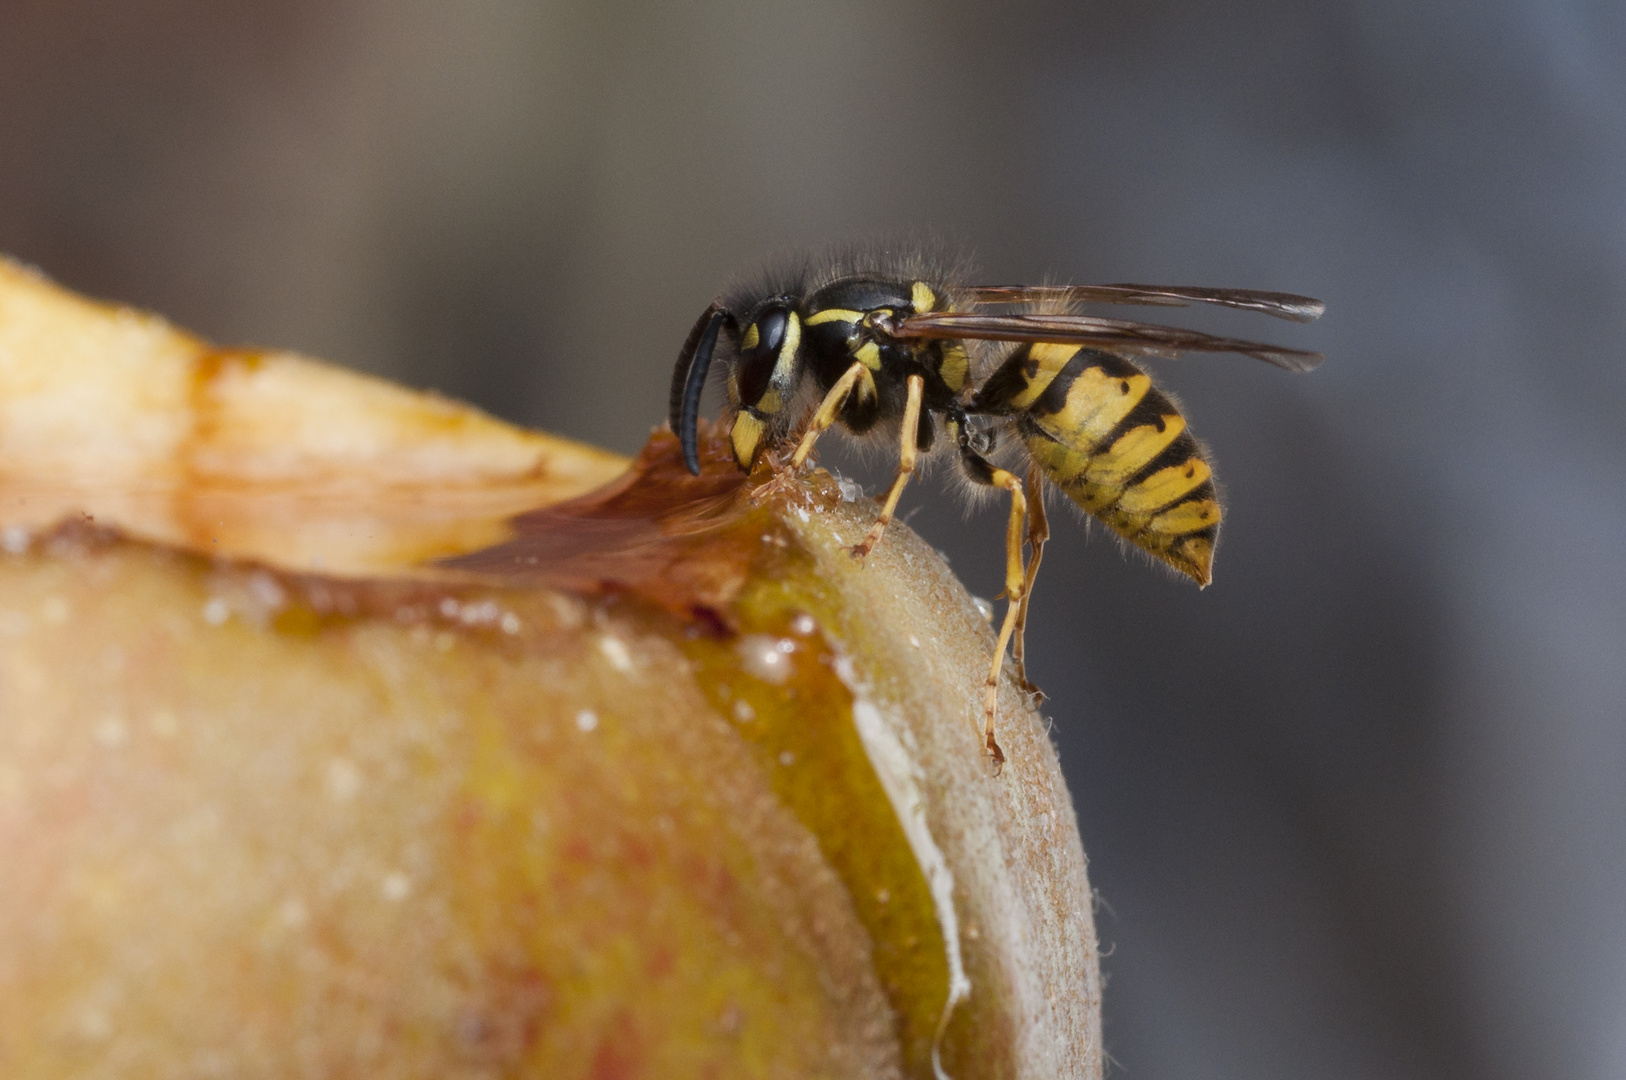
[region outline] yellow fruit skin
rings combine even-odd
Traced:
[[[472,629],[408,599],[366,595],[351,616],[320,619],[314,627],[252,606],[253,594],[287,586],[139,546],[82,539],[47,542],[40,553],[0,559],[0,702],[0,853],[0,1072],[7,1076],[168,1076],[177,1062],[215,1061],[227,1075],[844,1076],[889,1075],[898,1056],[866,940],[845,891],[729,726],[718,723],[670,642],[552,593],[470,594],[468,605],[496,604],[496,623]]]

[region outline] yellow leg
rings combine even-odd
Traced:
[[[790,468],[793,472],[801,468],[810,454],[819,436],[833,424],[838,413],[865,370],[864,365],[855,362],[830,389],[813,416],[790,462]]]
[[[925,379],[918,375],[910,375],[907,381],[907,397],[901,435],[900,458],[894,480],[878,517],[865,539],[852,549],[853,558],[863,558],[878,543],[893,517],[898,501],[915,468]]]
[[[1006,652],[1025,602],[1027,581],[1022,562],[1022,548],[1028,501],[1024,495],[1022,482],[1014,475],[1002,469],[994,469],[991,484],[1006,489],[1012,497],[1011,512],[1007,531],[1006,612],[996,644],[985,686],[985,745],[997,771],[1004,764],[1004,755],[997,743],[994,730],[997,707],[999,678]]]
[[[1025,628],[1028,616],[1028,607],[1042,556],[1043,547],[1049,536],[1048,526],[1043,501],[1042,477],[1036,465],[1030,467],[1024,488],[1028,507],[1028,532],[1027,539],[1030,551],[1022,594],[1017,614],[1012,651],[1016,677],[1024,691],[1043,700],[1043,693],[1027,678],[1025,666]]]

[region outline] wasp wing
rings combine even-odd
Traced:
[[[1312,371],[1325,358],[1319,353],[1209,335],[1200,332],[1150,324],[1086,316],[1026,314],[1004,315],[952,311],[919,313],[883,321],[882,328],[897,338],[964,339],[1089,345],[1146,354],[1174,356],[1187,352],[1231,352],[1256,358],[1292,372]]]
[[[1193,303],[1204,303],[1257,312],[1297,322],[1312,322],[1324,313],[1325,305],[1320,300],[1293,294],[1250,290],[1154,286],[1131,284],[1031,286],[975,286],[964,290],[976,304],[1019,304],[1096,303],[1183,306]]]

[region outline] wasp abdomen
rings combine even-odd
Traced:
[[[1017,350],[986,385],[973,409],[1014,415],[1027,448],[1046,476],[1072,499],[1126,539],[1205,585],[1208,581],[1221,510],[1201,447],[1186,429],[1184,417],[1139,368],[1117,354],[1078,346],[1038,344]]]

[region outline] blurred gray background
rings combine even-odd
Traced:
[[[1109,948],[1106,1032],[1118,1075],[1136,1078],[1626,1078],[1626,150],[1626,6],[1558,0],[1088,3],[702,2],[3,0],[0,4],[0,247],[82,291],[139,303],[220,341],[286,346],[473,400],[502,416],[633,452],[663,415],[668,369],[689,325],[727,276],[776,250],[901,229],[938,233],[975,254],[989,281],[1139,281],[1295,290],[1327,299],[1330,314],[1306,328],[1228,313],[1191,315],[1186,324],[1325,350],[1329,363],[1307,378],[1234,357],[1162,362],[1155,369],[1213,450],[1230,506],[1213,587],[1202,594],[1059,514],[1034,607],[1032,661],[1074,789]],[[930,482],[911,490],[904,508],[978,593],[999,591],[1001,510],[970,517]]]

